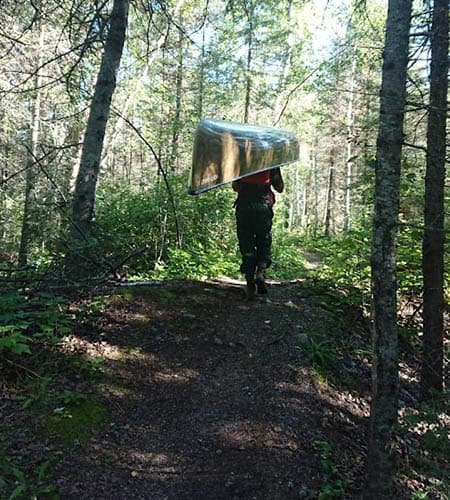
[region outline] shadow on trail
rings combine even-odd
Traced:
[[[344,359],[328,383],[320,371],[311,367],[311,347],[300,343],[320,330],[319,339],[332,338],[334,342],[321,348],[339,350],[339,336],[354,336],[356,341],[365,342],[363,327],[344,332],[345,325],[335,328],[335,318],[320,305],[321,300],[304,294],[302,282],[271,286],[269,301],[244,302],[242,289],[235,283],[212,284],[185,282],[109,291],[104,311],[95,319],[95,327],[86,323],[77,334],[92,344],[99,344],[106,360],[95,390],[98,398],[108,409],[104,426],[95,432],[88,443],[67,450],[58,467],[58,487],[62,498],[167,499],[265,499],[316,498],[326,486],[338,494],[339,480],[345,478],[345,498],[357,498],[361,485],[366,445],[368,405],[366,401],[368,366],[364,358]],[[330,360],[340,362],[345,358],[337,351]],[[339,369],[346,375],[339,378]]]

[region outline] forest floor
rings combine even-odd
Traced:
[[[196,500],[245,499],[360,498],[363,491],[369,420],[370,390],[370,328],[362,311],[347,303],[344,292],[331,291],[307,279],[270,284],[269,295],[247,303],[241,282],[229,280],[206,282],[182,281],[123,287],[109,286],[82,300],[72,300],[71,309],[78,314],[76,328],[58,345],[41,354],[41,368],[28,369],[27,385],[21,380],[11,383],[21,366],[10,362],[0,402],[1,446],[6,457],[0,475],[0,493],[8,499],[14,485],[20,498]],[[401,418],[396,446],[397,468],[393,498],[446,498],[445,479],[449,474],[449,462],[443,448],[427,449],[423,447],[423,432],[413,426],[419,423],[417,369],[412,359],[401,362]],[[28,398],[18,397],[28,390]],[[44,368],[52,375],[42,376]]]

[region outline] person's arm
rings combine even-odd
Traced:
[[[281,172],[279,168],[278,168],[271,170],[271,183],[276,191],[280,193],[282,193],[284,189],[284,182],[282,176],[281,177]]]

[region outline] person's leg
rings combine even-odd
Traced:
[[[237,227],[237,233],[240,251],[242,258],[242,262],[239,270],[245,275],[247,286],[247,296],[250,300],[254,298],[256,286],[255,285],[255,275],[257,262],[256,251],[256,242],[254,228],[254,218],[252,212],[248,211],[237,211],[236,215]]]
[[[257,291],[259,294],[266,294],[268,293],[268,289],[265,280],[266,279],[265,272],[265,268],[263,267],[259,267],[256,273],[255,282],[255,283]]]
[[[268,209],[260,213],[260,215],[257,226],[256,237],[256,260],[257,266],[255,282],[257,287],[258,293],[265,294],[268,292],[265,280],[265,270],[272,264],[271,255],[272,234],[271,236],[273,214],[272,210],[269,206]]]

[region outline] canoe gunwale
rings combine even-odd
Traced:
[[[268,167],[252,172],[246,173],[237,177],[233,179],[224,181],[214,185],[198,188],[196,189],[188,188],[188,194],[197,195],[217,188],[252,175],[270,170],[277,168],[281,168],[287,165],[294,163],[298,161],[298,160],[292,160],[281,164]]]
[[[237,180],[262,172],[285,166],[299,160],[299,146],[298,139],[290,131],[272,127],[254,125],[211,119],[204,119],[198,124],[195,133],[191,172],[188,189],[188,194],[197,195]]]

